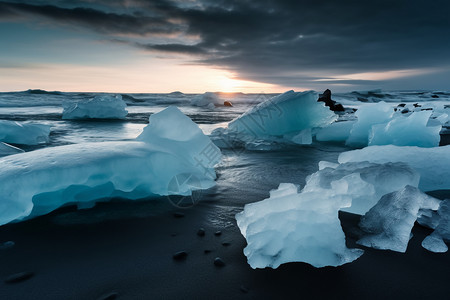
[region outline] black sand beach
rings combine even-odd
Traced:
[[[450,292],[448,281],[450,254],[433,254],[422,248],[420,243],[431,231],[416,225],[413,231],[414,235],[405,254],[371,249],[367,249],[364,255],[354,262],[337,268],[329,267],[317,269],[303,263],[289,263],[274,269],[254,270],[250,268],[243,253],[246,243],[235,224],[221,227],[211,221],[211,215],[216,214],[217,208],[212,202],[205,201],[189,209],[175,210],[161,201],[156,205],[164,208],[153,215],[145,215],[144,211],[154,204],[146,202],[101,204],[93,209],[77,211],[74,207],[67,207],[51,214],[21,223],[11,224],[0,227],[0,242],[14,241],[15,245],[7,249],[0,250],[0,299],[268,299],[292,298],[315,299],[445,299]],[[341,222],[347,237],[348,246],[355,246],[359,216],[340,212]],[[14,283],[6,283],[4,279],[21,272],[32,272],[32,278]],[[127,211],[131,217],[113,216],[106,217],[105,210]],[[188,255],[182,260],[173,260],[173,254],[184,250]],[[226,265],[219,267],[214,265],[215,257],[220,257]],[[197,233],[199,228],[205,228],[205,235],[200,237]],[[449,191],[435,194],[448,197]],[[221,217],[228,220],[233,213]],[[88,219],[99,221],[84,224]],[[220,229],[221,235],[213,234]]]

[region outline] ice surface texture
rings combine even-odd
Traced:
[[[270,192],[270,198],[254,203],[246,205],[243,212],[236,215],[236,220],[241,232],[246,239],[248,244],[244,251],[252,268],[263,268],[267,267],[276,268],[281,264],[289,262],[306,262],[316,267],[337,266],[353,261],[362,255],[363,251],[359,249],[348,249],[345,244],[345,237],[338,218],[338,209],[351,205],[351,197],[334,193],[332,189],[321,189],[311,192],[297,192],[297,188],[294,184],[282,183],[278,189]]]
[[[323,127],[328,125],[337,119],[337,115],[326,107],[323,102],[317,102],[317,93],[312,91],[304,92],[295,92],[291,90],[280,95],[266,100],[253,107],[237,118],[229,123],[227,129],[220,128],[212,132],[212,136],[215,143],[222,147],[229,147],[244,146],[248,149],[255,150],[269,150],[276,149],[278,144],[312,144],[312,128]]]
[[[432,111],[426,111],[412,112],[409,116],[405,116],[400,113],[394,113],[394,109],[391,105],[384,102],[380,102],[375,104],[369,104],[358,109],[355,114],[358,118],[357,122],[353,125],[346,143],[351,146],[382,145],[414,146],[427,147],[435,147],[439,145],[440,137],[441,125],[426,127],[432,114]]]
[[[23,150],[5,143],[1,142],[0,143],[0,157],[10,155],[24,152]]]
[[[46,148],[30,152],[0,158],[0,224],[5,224],[11,221],[44,214],[68,203],[76,203],[80,206],[89,206],[99,200],[114,197],[121,197],[129,199],[135,199],[158,195],[167,195],[171,194],[190,195],[193,190],[208,188],[214,185],[215,173],[213,167],[221,158],[220,150],[202,132],[199,127],[175,107],[170,107],[150,117],[150,123],[136,141],[126,142],[110,142],[88,143]],[[175,187],[171,182],[179,175],[192,176],[191,184],[178,183]]]
[[[358,242],[358,244],[378,249],[387,249],[399,252],[406,252],[407,246],[411,236],[411,231],[418,216],[420,209],[427,209],[436,210],[439,206],[440,201],[423,193],[415,187],[407,186],[400,190],[384,195],[374,207],[373,207],[361,218],[360,227],[366,233]]]
[[[93,98],[88,100],[81,100],[77,102],[63,102],[63,119],[123,119],[127,116],[128,112],[126,109],[127,105],[122,99],[122,95],[98,95]]]
[[[428,191],[444,189],[450,189],[450,145],[446,146],[430,148],[425,148],[410,146],[402,147],[390,145],[384,146],[372,146],[357,150],[350,151],[339,154],[339,163],[368,161],[375,163],[398,162],[404,162],[419,172],[420,176],[419,189],[423,191]]]
[[[18,122],[14,121],[0,120],[0,141],[13,144],[34,145],[43,144],[49,142],[50,126],[42,124],[37,124],[25,122]]]
[[[425,238],[421,245],[429,251],[440,253],[448,251],[448,246],[443,241],[450,241],[450,200],[448,199],[441,202],[438,210],[436,215],[434,213],[435,222],[436,226],[433,226],[434,231],[432,234]]]

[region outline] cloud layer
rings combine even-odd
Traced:
[[[173,55],[183,54],[190,63],[205,64],[230,70],[236,73],[239,78],[288,86],[306,86],[318,83],[368,85],[378,82],[364,79],[341,77],[350,74],[410,69],[437,68],[448,70],[450,63],[450,23],[448,19],[450,12],[450,2],[445,0],[424,1],[420,0],[382,0],[369,2],[356,0],[290,1],[201,0],[197,1],[139,0],[105,1],[42,1],[22,1],[0,2],[0,19],[11,20],[45,21],[53,24],[87,29],[104,35],[112,41],[121,41],[142,49]]]

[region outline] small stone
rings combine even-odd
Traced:
[[[223,242],[222,245],[227,247],[228,246],[232,245],[231,244],[230,242]]]
[[[178,252],[173,255],[173,259],[176,260],[185,260],[188,254],[186,254],[188,253],[184,251],[180,251]]]
[[[204,228],[200,228],[197,232],[197,235],[201,237],[205,236],[205,229]]]
[[[240,290],[244,293],[248,293],[249,291],[249,289],[243,285],[241,285]]]
[[[421,105],[417,103],[413,104],[413,106],[417,108],[417,107],[421,107]]]
[[[186,215],[185,214],[180,212],[176,212],[172,215],[176,218],[182,218]]]
[[[219,236],[223,233],[220,231],[221,230],[217,231],[213,234],[216,236]]]
[[[398,107],[404,107],[407,105],[405,103],[401,103],[396,106]]]
[[[205,249],[204,252],[206,254],[208,254],[212,252],[213,251],[209,249]]]
[[[32,272],[21,272],[9,276],[5,279],[5,283],[16,283],[24,281],[29,279],[34,276],[34,273]]]
[[[0,250],[3,250],[11,248],[16,244],[12,241],[6,241],[8,242],[4,242],[3,244],[0,244]]]
[[[401,111],[402,114],[409,113],[410,112],[408,108],[406,108]]]
[[[214,260],[214,265],[218,267],[223,267],[225,266],[225,262],[219,257],[216,257]]]
[[[96,299],[99,300],[112,300],[117,299],[118,295],[118,293],[114,291],[113,291],[111,292],[110,292],[101,296],[98,298]]]

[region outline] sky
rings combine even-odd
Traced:
[[[33,89],[68,91],[117,92],[173,92],[200,93],[209,91],[260,93],[281,92],[289,89],[322,91],[327,88],[337,92],[374,89],[395,90],[450,90],[450,0],[374,0],[370,1],[352,0],[262,0],[258,1],[236,0],[64,0],[0,1],[0,91],[15,91]]]

